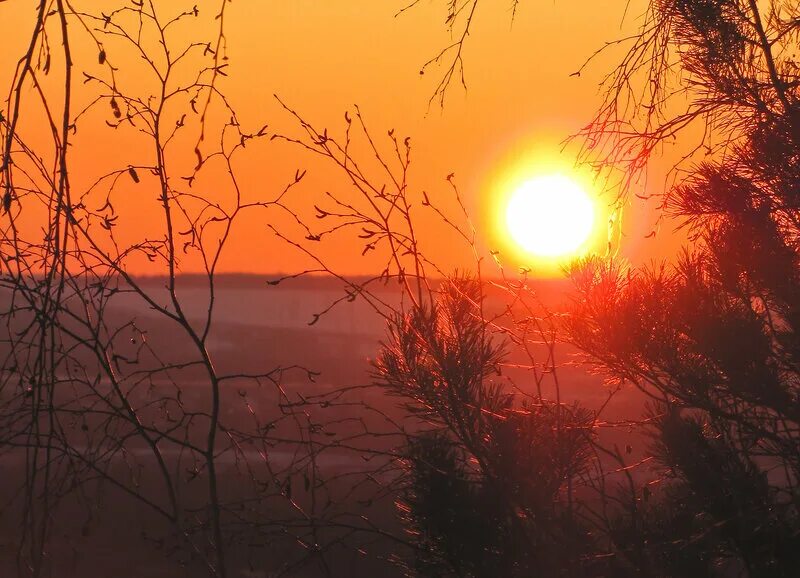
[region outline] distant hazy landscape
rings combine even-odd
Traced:
[[[219,372],[256,373],[279,367],[301,366],[313,372],[313,382],[305,371],[289,369],[279,382],[287,395],[307,398],[355,385],[359,388],[338,399],[355,401],[354,405],[318,411],[319,423],[329,423],[331,432],[346,439],[349,432],[361,432],[358,422],[365,419],[376,432],[387,425],[364,408],[374,408],[402,420],[397,400],[368,385],[372,383],[370,362],[386,335],[386,322],[361,299],[340,303],[311,324],[315,317],[347,293],[341,282],[330,277],[289,280],[276,286],[268,285],[269,276],[233,275],[216,280],[215,319],[208,343]],[[92,495],[65,495],[56,521],[54,546],[48,555],[52,578],[161,576],[194,575],[196,566],[183,567],[181,555],[171,554],[168,531],[157,518],[110,485],[98,482]],[[132,319],[163,360],[180,360],[186,347],[176,327],[134,296],[119,294],[107,314],[107,323],[121,325]],[[262,423],[280,415],[279,398],[272,387],[234,380],[224,387],[222,423],[245,423],[253,413]],[[367,447],[370,451],[390,451],[400,437],[372,438],[368,444],[330,448],[318,456],[315,466],[333,479],[344,475],[342,483],[355,486],[365,481],[359,471],[373,471],[382,458],[368,460],[353,448]],[[598,409],[609,396],[601,377],[591,374],[570,347],[561,347],[559,375],[563,397]],[[232,556],[241,558],[239,577],[266,576],[292,555],[283,548],[273,551],[268,544],[254,542],[252,551],[232,550]],[[178,293],[190,319],[202,324],[209,300],[208,290],[197,277],[179,277]],[[23,484],[24,453],[7,450],[2,459],[1,496],[8,501]],[[366,506],[355,493],[349,499],[350,515],[369,511],[372,521],[397,528],[392,498]],[[334,576],[372,576],[377,567],[384,573],[392,564],[352,558],[352,551],[343,552]],[[6,516],[0,548],[0,571],[12,574],[16,563],[16,527],[8,524],[15,516]],[[242,454],[255,463],[268,463],[270,468],[298,467],[288,449],[265,452],[255,447]],[[155,466],[146,448],[134,445],[114,459],[136,464],[143,487],[148,485],[148,474]],[[187,370],[180,384],[183,403],[202,405],[208,396],[205,382]],[[223,452],[217,457],[224,492],[236,495],[239,456]],[[562,281],[541,281],[536,286],[542,300],[554,306],[567,295],[568,284]],[[618,396],[603,415],[607,420],[626,413],[625,404],[638,404],[638,396]],[[151,384],[131,394],[142,405],[172,384]],[[503,379],[513,378],[519,388],[526,388],[525,370],[509,369]],[[165,447],[162,454],[175,465],[185,458],[178,448]],[[389,303],[398,303],[398,292],[390,285],[383,289],[380,296]],[[151,277],[142,283],[156,296],[165,280]],[[622,445],[632,441],[624,429],[603,435],[618,436]],[[78,506],[88,500],[90,517]]]

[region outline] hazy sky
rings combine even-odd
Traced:
[[[504,239],[491,224],[496,192],[493,188],[504,172],[527,163],[545,172],[558,154],[562,140],[588,122],[599,103],[598,83],[621,53],[610,52],[577,77],[571,76],[596,49],[635,30],[645,1],[521,0],[512,26],[511,2],[479,2],[472,30],[463,53],[467,90],[456,84],[449,89],[443,108],[429,101],[444,70],[433,66],[420,76],[420,67],[452,40],[446,28],[446,1],[426,0],[397,16],[404,3],[390,0],[238,0],[230,4],[226,16],[229,65],[223,85],[242,122],[256,128],[267,122],[274,132],[299,135],[297,124],[277,104],[274,93],[310,121],[338,135],[344,128],[343,113],[357,103],[376,135],[391,128],[413,139],[412,188],[447,195],[446,175],[454,173],[479,233],[483,248],[503,249]],[[309,168],[309,175],[295,193],[299,206],[309,208],[320,193],[336,182],[327,170],[297,148],[274,141],[251,149],[239,162],[243,185],[254,194],[273,194],[299,168]],[[259,271],[296,269],[296,255],[266,232],[263,214],[239,230],[223,266],[229,270]],[[137,145],[115,141],[99,121],[97,132],[85,131],[76,139],[75,162],[88,174],[106,161],[112,164]],[[626,211],[624,251],[635,259],[664,243],[642,239],[653,227],[652,213],[638,201]],[[0,17],[16,30],[13,46],[22,47],[28,36],[33,8],[31,2],[13,2],[0,4]],[[327,246],[327,257],[338,270],[361,271],[375,266],[344,242]],[[451,245],[434,239],[430,246],[435,258],[461,265],[463,251],[453,258]],[[130,208],[138,217],[137,234],[158,216],[149,212],[148,203],[131,201]],[[3,51],[1,76],[6,84],[15,52]],[[437,227],[431,215],[420,215],[426,229]],[[559,163],[570,164],[573,158],[568,150]],[[212,9],[216,3],[200,2],[201,9]]]

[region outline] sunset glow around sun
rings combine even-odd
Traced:
[[[564,175],[558,174],[537,177],[523,182],[511,193],[505,212],[505,220],[508,232],[515,242],[525,252],[541,257],[553,258],[570,256],[576,254],[591,236],[595,219],[594,203],[587,192],[575,181]]]

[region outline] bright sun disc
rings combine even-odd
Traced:
[[[594,204],[584,189],[574,181],[562,175],[551,175],[537,178],[523,182],[512,194],[506,210],[506,223],[511,237],[526,251],[542,257],[561,257],[576,253],[591,235],[594,219]]]

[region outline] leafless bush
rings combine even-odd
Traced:
[[[47,559],[62,508],[76,501],[84,505],[89,526],[99,485],[111,489],[162,519],[151,538],[176,548],[184,562],[202,563],[210,574],[224,576],[232,570],[227,550],[241,552],[241,544],[282,540],[301,546],[318,544],[313,512],[318,468],[312,442],[318,427],[283,387],[288,372],[297,372],[296,379],[313,379],[313,372],[297,367],[265,367],[251,373],[219,367],[209,343],[215,331],[218,268],[233,231],[244,213],[257,211],[293,214],[285,201],[301,175],[270,197],[253,200],[241,190],[233,164],[248,144],[267,135],[266,128],[245,131],[217,83],[226,73],[225,0],[210,12],[136,1],[98,10],[60,0],[39,4],[26,52],[19,61],[2,120],[2,177],[4,218],[0,235],[3,334],[0,415],[1,447],[8,460],[25,466],[16,506],[6,513],[22,517],[18,556],[19,573],[42,576],[55,561]],[[105,146],[119,146],[113,170],[88,178],[99,163],[86,162]],[[203,271],[200,305],[186,291],[183,265]],[[292,497],[291,486],[298,476],[310,485],[311,505]],[[209,41],[181,41],[190,27],[211,30]],[[266,415],[253,410],[252,396],[267,398],[272,404]],[[92,46],[97,63],[75,60]],[[151,312],[142,319],[131,316],[136,309]],[[147,267],[156,277],[136,275]],[[79,140],[85,131],[91,135],[89,144]]]

